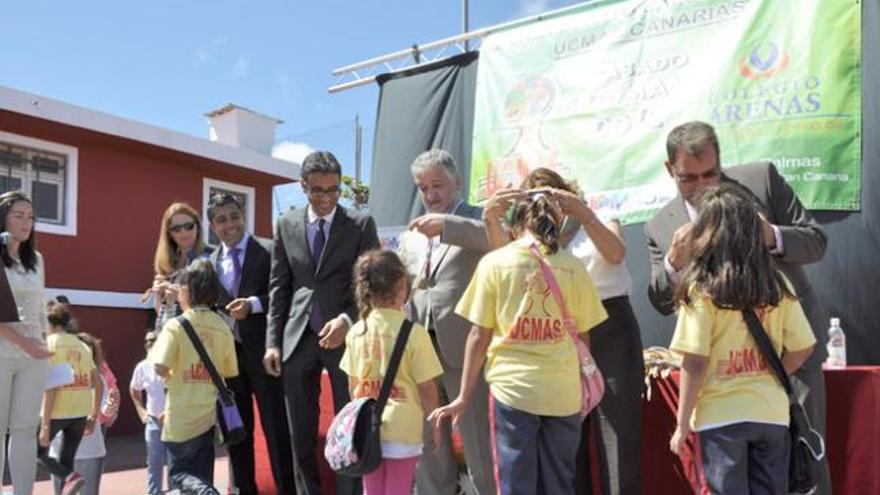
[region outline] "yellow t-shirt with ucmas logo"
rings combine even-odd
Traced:
[[[528,249],[534,239],[526,237],[488,254],[483,257],[456,308],[457,313],[472,323],[493,330],[485,367],[485,377],[494,398],[507,406],[535,415],[563,417],[578,413],[581,405],[581,390],[577,351],[563,323],[563,315],[550,290],[538,261]],[[592,282],[582,262],[563,249],[554,254],[544,255],[559,284],[571,318],[579,332],[587,332],[608,317]]]
[[[752,422],[785,425],[789,425],[789,401],[782,387],[750,333],[741,312],[717,307],[709,296],[692,291],[691,304],[679,306],[677,323],[670,347],[672,351],[710,357],[707,372],[698,394],[690,425],[695,432],[742,422]],[[783,350],[794,352],[804,350],[816,342],[802,307],[796,299],[784,296],[778,306],[756,312],[778,355]]]
[[[418,324],[413,324],[387,403],[382,415],[381,434],[382,441],[413,445],[422,445],[425,412],[422,407],[418,386],[442,374],[443,370],[426,329]],[[359,321],[351,328],[346,337],[346,349],[339,366],[349,376],[359,381],[352,395],[353,398],[368,397],[377,398],[405,315],[401,310],[378,308],[371,311],[365,321]]]
[[[74,381],[71,383],[58,388],[50,415],[50,419],[61,419],[86,417],[92,413],[93,395],[92,372],[96,369],[90,348],[73,334],[62,332],[48,334],[47,341],[47,349],[55,354],[50,358],[50,364],[55,365],[67,362],[73,369]]]
[[[169,442],[182,442],[203,434],[215,425],[217,390],[185,330],[176,319],[169,319],[147,357],[148,363],[166,365],[170,370],[170,377],[167,382],[167,390],[162,440]],[[238,365],[234,347],[234,340],[231,330],[221,317],[209,310],[198,308],[183,313],[189,320],[221,377],[232,377],[238,375]]]

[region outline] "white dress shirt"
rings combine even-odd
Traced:
[[[323,229],[325,238],[324,248],[326,249],[327,244],[329,241],[330,228],[338,207],[335,207],[327,214],[323,216],[318,216],[316,212],[313,210],[311,205],[309,205],[307,211],[307,223],[306,227],[310,253],[314,244],[314,240],[318,232],[319,220],[323,219],[325,221]]]
[[[329,241],[331,224],[339,207],[335,207],[327,214],[319,217],[310,204],[307,209],[307,219],[306,230],[308,242],[308,248],[311,256],[311,250],[314,244],[314,240],[317,234],[319,225],[319,220],[325,220],[323,228],[325,239],[324,249],[325,251]],[[339,315],[344,319],[349,329],[353,324],[351,318],[344,312]]]
[[[582,226],[567,247],[568,251],[583,263],[593,281],[601,300],[622,296],[630,296],[632,288],[632,279],[624,262],[616,264],[609,263],[598,251]]]

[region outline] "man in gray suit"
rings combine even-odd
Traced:
[[[401,242],[401,256],[414,278],[411,308],[414,319],[428,329],[444,368],[444,373],[439,381],[440,405],[446,404],[459,393],[466,340],[471,324],[453,312],[454,308],[469,282],[482,254],[489,250],[488,240],[481,220],[481,209],[467,204],[460,197],[460,180],[452,156],[444,150],[430,150],[419,155],[412,164],[411,171],[422,202],[428,213],[412,221]],[[487,495],[496,493],[489,440],[488,407],[488,388],[481,374],[470,408],[458,424],[464,447],[466,461],[479,493]],[[447,423],[441,444],[434,450],[430,435],[425,435],[425,452],[421,459],[416,476],[417,491],[423,495],[452,495],[458,492],[458,468],[451,446],[451,430]]]
[[[317,446],[321,373],[326,368],[331,383],[335,411],[339,411],[349,400],[348,378],[338,365],[344,351],[345,335],[357,313],[352,284],[352,267],[361,253],[379,246],[375,223],[371,216],[339,206],[341,166],[330,152],[319,151],[308,154],[301,166],[302,185],[309,202],[308,208],[289,211],[277,220],[269,287],[269,309],[264,366],[272,376],[282,376],[287,414],[293,448],[297,490],[300,495],[321,494],[317,463]],[[337,475],[337,494],[349,495],[359,490],[359,480]]]
[[[723,182],[737,183],[752,193],[763,208],[764,238],[778,266],[792,283],[810,322],[817,344],[811,357],[795,375],[800,382],[799,393],[806,396],[805,404],[813,426],[825,434],[825,388],[821,365],[825,357],[828,319],[807,278],[802,265],[819,261],[823,258],[827,243],[825,234],[772,163],[764,162],[741,165],[721,169],[718,139],[712,127],[704,122],[689,122],[674,128],[668,136],[666,169],[678,187],[679,195],[662,208],[645,226],[652,265],[649,298],[654,307],[664,315],[674,312],[673,295],[679,273],[691,260],[689,233],[696,213],[692,200],[701,190]],[[830,475],[826,459],[820,476],[819,493],[831,494]]]

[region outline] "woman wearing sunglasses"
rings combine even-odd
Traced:
[[[176,303],[177,294],[175,281],[178,273],[197,257],[204,257],[210,254],[211,250],[203,241],[200,217],[196,210],[186,203],[176,202],[170,205],[163,214],[154,261],[155,276],[153,285],[146,295],[153,295],[157,314],[155,329],[160,332],[166,320],[180,313]]]

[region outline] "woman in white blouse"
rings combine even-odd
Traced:
[[[0,433],[9,435],[9,467],[15,494],[26,495],[32,494],[36,470],[36,436],[39,423],[39,411],[47,374],[49,353],[45,346],[46,315],[43,294],[45,284],[43,258],[35,249],[34,234],[34,215],[32,203],[22,191],[11,191],[0,195],[0,231],[9,232],[7,244],[0,243],[0,257],[19,312],[20,322],[0,324]],[[5,465],[6,449],[0,447],[0,473]]]
[[[531,172],[518,189],[501,190],[486,206],[484,217],[491,242],[497,247],[510,240],[499,220],[507,210],[510,200],[527,195],[530,190],[548,190],[568,217],[561,242],[572,254],[582,260],[594,282],[609,318],[590,332],[591,351],[605,378],[606,390],[602,401],[585,421],[577,459],[575,478],[575,493],[579,495],[592,493],[589,441],[590,423],[597,442],[602,494],[642,494],[641,441],[642,434],[641,399],[643,384],[643,362],[640,330],[629,300],[632,282],[624,261],[626,249],[620,231],[620,223],[615,219],[602,219],[584,202],[577,186],[566,181],[554,170],[539,168]]]

